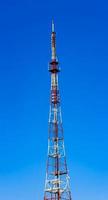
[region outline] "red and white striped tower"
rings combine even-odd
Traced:
[[[48,156],[47,163],[46,178],[45,183],[44,200],[72,200],[71,195],[69,181],[69,177],[67,168],[65,151],[64,142],[63,129],[62,124],[62,120],[60,102],[60,96],[58,84],[58,74],[60,71],[57,58],[56,57],[56,34],[54,28],[54,24],[52,21],[52,25],[51,44],[52,56],[49,68],[49,72],[51,73],[51,90],[50,103],[49,124],[48,146]]]

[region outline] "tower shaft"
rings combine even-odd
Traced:
[[[44,196],[44,200],[71,200],[71,195],[70,191],[69,178],[67,167],[65,151],[64,142],[63,132],[62,121],[61,109],[60,102],[60,96],[58,82],[58,74],[60,71],[56,57],[56,35],[54,29],[54,23],[52,23],[51,45],[52,53],[52,57],[49,68],[49,72],[51,73],[51,87],[50,102],[49,123],[48,147],[48,149],[47,168],[46,173],[45,187]]]

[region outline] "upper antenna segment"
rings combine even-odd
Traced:
[[[54,21],[52,19],[52,32],[54,32]]]
[[[56,56],[56,33],[54,27],[54,22],[52,19],[52,25],[51,40],[51,59],[49,71],[53,73],[56,73],[60,71],[60,69],[58,67],[58,60]]]

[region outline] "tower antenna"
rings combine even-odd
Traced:
[[[64,142],[63,129],[62,122],[60,94],[59,90],[58,81],[58,72],[60,72],[60,70],[58,64],[59,64],[56,58],[56,35],[54,27],[54,23],[52,20],[51,46],[52,54],[50,63],[49,70],[51,77],[51,83],[50,102],[49,123],[48,144],[48,154],[47,163],[46,176],[45,185],[44,196],[44,200],[72,200],[71,196],[69,180],[69,176],[67,167],[65,151]]]

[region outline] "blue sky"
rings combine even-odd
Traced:
[[[108,199],[108,5],[107,1],[78,1],[71,1],[57,0],[53,1],[13,0],[1,0],[0,3],[0,199],[5,200],[39,200],[43,199],[46,166],[47,150],[47,139],[50,85],[50,77],[48,71],[48,63],[50,60],[50,43],[51,21],[54,18],[57,35],[57,53],[60,63],[61,71],[59,80],[61,93],[63,121],[67,159],[68,166],[71,179],[71,187],[73,200],[103,200]]]

